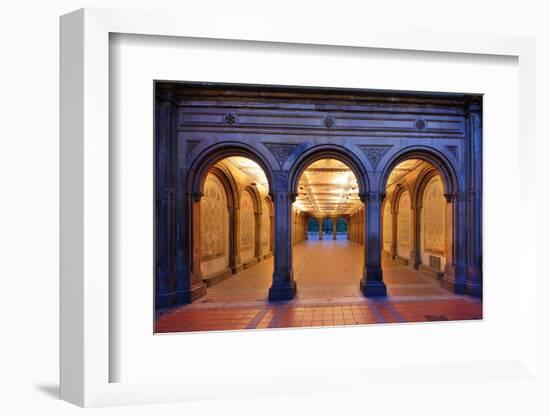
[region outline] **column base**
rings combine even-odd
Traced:
[[[250,268],[258,263],[258,259],[257,258],[253,258],[243,264],[243,268],[245,269],[249,269]]]
[[[415,268],[419,270],[421,272],[437,280],[441,280],[444,276],[444,272],[440,271],[430,267],[423,264],[419,264]]]
[[[227,269],[211,274],[207,276],[203,277],[203,282],[205,283],[206,287],[211,287],[223,281],[232,276],[232,271],[229,267]]]
[[[156,301],[155,308],[160,309],[182,305],[189,304],[206,295],[207,291],[207,288],[205,284],[201,282],[193,287],[189,290],[180,290],[158,295]]]
[[[482,297],[482,272],[480,267],[474,266],[468,266],[466,272],[466,293],[471,296],[476,297]]]
[[[296,294],[296,282],[292,279],[288,284],[284,286],[274,285],[270,287],[269,292],[269,301],[284,301],[293,299]]]
[[[465,287],[466,285],[466,293],[471,296],[481,298],[482,296],[482,286],[481,282],[473,282],[467,281]]]
[[[243,266],[242,264],[238,264],[238,265],[231,266],[231,270],[233,274],[236,274],[242,271],[243,270]]]
[[[440,286],[444,289],[456,294],[464,294],[466,293],[466,289],[465,284],[461,282],[457,282],[455,278],[451,276],[447,275],[444,275],[440,282]]]
[[[383,281],[370,281],[363,278],[360,282],[360,289],[365,297],[383,297],[387,296],[387,287]]]

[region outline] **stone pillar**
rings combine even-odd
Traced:
[[[333,231],[333,240],[337,240],[337,219],[335,218],[332,219]]]
[[[319,241],[323,240],[323,228],[322,230],[323,223],[323,219],[318,219],[319,228],[318,239]]]
[[[305,220],[305,240],[309,240],[309,228],[308,230],[309,222],[309,217],[306,217]]]
[[[263,257],[261,241],[261,227],[262,223],[261,218],[261,211],[254,211],[254,231],[255,251],[254,255],[258,262],[263,261]]]
[[[383,275],[381,265],[381,203],[383,199],[383,195],[376,192],[372,192],[368,194],[365,226],[364,231],[366,236],[364,247],[364,257],[365,261],[363,277],[360,284],[361,291],[367,297],[382,296],[386,296],[387,292],[385,283],[383,281]]]
[[[464,192],[460,192],[456,195],[445,195],[447,202],[447,221],[451,221],[452,235],[452,242],[449,242],[449,236],[447,236],[448,242],[448,250],[444,275],[440,283],[443,288],[450,291],[458,294],[462,294],[466,293],[466,276],[467,252],[466,248],[469,231],[467,231],[466,202],[467,198]]]
[[[274,251],[275,229],[274,208],[272,212],[270,210],[270,230],[269,243],[270,251],[273,255]]]
[[[391,252],[391,256],[392,260],[396,260],[398,253],[397,249],[398,241],[397,229],[398,217],[398,205],[394,199],[394,202],[391,209],[392,213],[392,235]]]
[[[478,99],[468,102],[466,109],[466,127],[468,140],[467,169],[467,227],[468,231],[467,252],[466,291],[469,295],[480,297],[482,294],[482,237],[481,233],[482,223],[482,142],[481,117],[481,103]]]
[[[239,202],[237,202],[237,206],[233,207],[233,209],[230,218],[230,238],[229,242],[230,248],[230,267],[233,274],[235,274],[243,270],[243,265],[241,262],[241,239],[240,216],[240,209]]]
[[[411,231],[411,249],[409,262],[414,269],[418,269],[420,262],[420,213],[421,203],[413,199],[411,202],[411,225],[410,223]]]
[[[176,228],[178,219],[183,225],[182,218],[176,215],[178,207],[185,211],[183,204],[184,200],[176,198],[174,186],[177,182],[172,167],[176,161],[177,151],[177,143],[173,140],[175,123],[174,118],[178,116],[172,103],[172,89],[167,89],[162,93],[159,88],[159,95],[156,102],[155,123],[156,134],[158,139],[155,143],[155,190],[157,222],[156,245],[157,257],[155,265],[155,278],[156,282],[155,301],[155,308],[163,308],[186,302],[182,300],[182,293],[187,290],[188,275],[183,272],[187,269],[179,249],[179,274],[176,269],[178,266],[176,257],[178,252]]]
[[[206,286],[203,281],[200,267],[201,257],[200,211],[200,195],[195,196],[188,192],[183,201],[182,195],[178,195],[178,202],[176,206],[177,219],[178,225],[181,230],[177,237],[177,248],[175,276],[177,295],[177,303],[180,304],[190,303],[206,294]]]
[[[293,278],[292,261],[292,232],[291,228],[292,206],[292,196],[289,192],[283,191],[273,191],[274,200],[275,222],[274,270],[272,286],[269,290],[269,300],[288,300],[293,298],[296,292],[296,284]]]

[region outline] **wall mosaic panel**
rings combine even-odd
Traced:
[[[242,195],[240,208],[241,230],[241,250],[253,249],[254,239],[254,214],[253,203],[251,195],[247,192],[243,192]]]
[[[410,247],[410,235],[411,213],[411,205],[410,198],[408,192],[404,192],[399,200],[397,224],[398,234],[398,242],[399,246]]]
[[[429,181],[424,191],[423,198],[423,206],[422,210],[424,227],[423,231],[424,245],[424,250],[430,252],[441,254],[445,253],[446,231],[446,201],[443,195],[443,185],[440,178],[436,176]]]
[[[208,173],[204,187],[204,195],[201,201],[201,257],[202,261],[210,260],[225,256],[228,220],[227,197],[223,186],[219,179],[214,175]]]

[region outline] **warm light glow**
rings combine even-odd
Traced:
[[[269,190],[269,186],[267,178],[264,171],[257,163],[252,160],[245,157],[235,156],[224,159],[231,163],[247,176],[251,177],[251,181],[255,183],[260,186],[264,187],[267,193]]]
[[[357,181],[353,173],[349,167],[340,161],[333,159],[321,159],[309,165],[303,173],[299,183],[299,193],[294,206],[299,206],[302,211],[318,216],[346,215],[360,207],[362,203],[358,197],[358,190]]]

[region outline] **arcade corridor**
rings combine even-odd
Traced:
[[[293,89],[285,87],[257,87],[164,83],[157,85],[156,197],[155,332],[233,329],[472,319],[482,319],[482,255],[481,96],[453,94],[403,94],[387,92]]]

